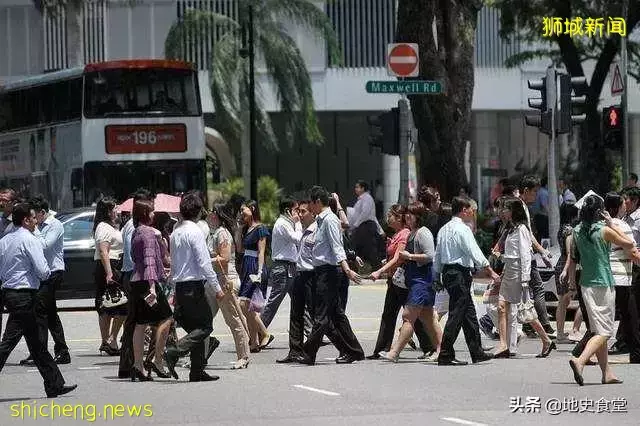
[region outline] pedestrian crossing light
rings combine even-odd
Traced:
[[[529,89],[539,91],[541,95],[538,97],[528,98],[528,103],[529,107],[539,110],[539,113],[525,115],[525,121],[527,125],[538,127],[542,133],[551,135],[551,119],[552,109],[555,107],[557,99],[556,92],[556,72],[553,68],[549,68],[545,77],[535,80],[528,80],[528,85]]]
[[[585,77],[572,77],[567,74],[561,74],[559,77],[560,95],[560,99],[556,130],[559,133],[569,133],[573,125],[580,124],[586,120],[586,113],[575,114],[576,110],[582,108],[586,103],[586,96],[574,96],[573,92],[577,92],[587,86],[587,82]]]
[[[623,149],[622,132],[624,116],[621,107],[616,105],[603,108],[602,115],[603,130],[602,134],[605,146],[610,149],[615,150],[619,150]]]

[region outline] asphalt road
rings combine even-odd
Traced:
[[[620,385],[601,386],[598,367],[586,367],[585,376],[588,386],[579,387],[574,382],[568,366],[570,346],[563,345],[547,359],[541,360],[533,358],[540,349],[539,341],[525,339],[521,344],[518,359],[499,360],[463,367],[442,367],[416,360],[418,352],[407,350],[398,364],[390,364],[379,361],[365,361],[350,365],[336,365],[333,360],[337,354],[331,345],[320,349],[317,366],[277,365],[274,361],[287,353],[288,298],[271,327],[276,337],[271,349],[254,354],[248,370],[230,371],[230,363],[235,360],[233,341],[219,316],[214,332],[223,342],[210,361],[208,372],[222,376],[218,382],[189,384],[187,369],[179,369],[180,381],[158,379],[148,383],[134,383],[116,378],[118,358],[98,355],[100,341],[96,315],[92,312],[64,312],[62,318],[72,354],[72,364],[61,367],[67,383],[78,383],[78,391],[51,401],[45,398],[40,376],[34,368],[21,367],[16,363],[28,354],[22,341],[0,375],[0,425],[55,424],[110,423],[120,425],[158,424],[177,425],[388,425],[404,423],[435,425],[497,425],[515,422],[519,424],[600,425],[613,422],[617,425],[637,425],[640,412],[640,398],[636,387],[640,377],[640,368],[623,363],[614,365],[615,373],[626,382]],[[384,298],[384,285],[351,287],[348,311],[352,324],[368,355],[371,351],[375,340]],[[468,360],[469,355],[462,335],[457,343],[459,358]],[[58,418],[40,418],[52,412]],[[484,306],[478,305],[478,311],[484,314]],[[34,419],[34,406],[40,414]],[[495,342],[485,341],[485,347]]]

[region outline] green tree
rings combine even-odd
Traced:
[[[397,42],[418,42],[420,50],[420,78],[443,81],[445,94],[433,96],[409,96],[414,118],[419,133],[419,177],[421,182],[438,186],[444,199],[458,194],[459,188],[467,182],[464,164],[466,141],[471,118],[471,108],[474,85],[474,47],[478,13],[482,6],[482,0],[451,0],[447,1],[433,0],[400,0],[398,7]]]
[[[499,9],[501,16],[501,35],[505,37],[514,36],[521,42],[528,43],[536,47],[515,55],[507,60],[506,66],[518,66],[532,59],[544,58],[552,60],[555,64],[563,64],[571,76],[585,76],[584,65],[586,61],[595,61],[595,66],[591,75],[587,77],[589,84],[587,88],[578,92],[577,95],[586,95],[587,101],[585,108],[587,117],[580,130],[579,153],[579,181],[584,189],[593,188],[597,191],[605,192],[610,188],[613,166],[612,156],[607,154],[601,138],[600,115],[597,110],[600,96],[612,62],[620,50],[620,36],[614,35],[606,38],[608,17],[622,17],[622,0],[571,0],[489,0],[487,4]],[[582,18],[582,30],[586,30],[586,19],[603,17],[604,28],[602,34],[606,37],[581,35],[572,37],[567,33],[547,38],[543,36],[543,21],[544,17],[559,17],[563,21],[578,17]],[[638,44],[628,40],[628,47],[630,75],[640,80],[640,49]],[[640,0],[629,0],[628,16],[626,22],[626,30],[629,35],[637,26],[640,19]]]
[[[339,60],[339,43],[330,21],[324,12],[310,0],[238,0],[238,20],[208,11],[194,9],[190,10],[172,26],[165,42],[165,52],[168,58],[183,59],[186,46],[194,46],[206,40],[203,36],[213,28],[218,34],[212,50],[211,86],[216,115],[216,127],[224,136],[231,146],[239,146],[246,128],[249,94],[248,63],[242,59],[240,52],[243,28],[248,26],[248,8],[253,5],[256,57],[262,59],[273,82],[282,112],[286,114],[285,137],[289,144],[302,140],[317,145],[322,144],[324,139],[319,129],[317,117],[315,112],[311,79],[301,52],[295,41],[287,31],[283,23],[292,22],[326,43],[328,54],[332,59]],[[277,149],[278,145],[269,117],[263,107],[258,85],[256,91],[256,124],[258,136],[267,147]]]

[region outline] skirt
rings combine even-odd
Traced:
[[[499,294],[501,300],[514,304],[520,303],[522,301],[523,291],[520,262],[520,260],[507,258],[508,259],[504,259],[504,267],[501,279],[500,290]]]
[[[433,283],[431,277],[431,265],[421,266],[417,266],[414,262],[410,262],[405,265],[405,281],[409,289],[408,295],[405,305],[409,306],[426,307],[433,307],[435,303],[435,291],[433,287]]]
[[[264,297],[266,297],[266,293],[268,278],[268,268],[263,264],[263,268],[261,280],[260,284],[253,283],[249,277],[249,275],[256,274],[258,271],[258,258],[253,256],[245,256],[243,258],[240,277],[241,281],[238,297],[241,299],[250,300],[256,288],[260,288]]]
[[[581,286],[582,295],[589,319],[590,331],[600,336],[611,337],[613,333],[615,321],[615,287],[591,287]]]
[[[173,313],[168,303],[163,287],[157,283],[156,288],[157,303],[150,307],[143,298],[150,294],[149,281],[137,281],[130,283],[131,288],[131,292],[130,296],[133,300],[132,306],[135,312],[134,316],[136,324],[140,325],[153,324],[159,323],[171,317]]]
[[[107,287],[106,278],[106,274],[101,260],[97,260],[94,272],[94,280],[96,288],[96,294],[94,304],[99,315],[122,316],[127,316],[127,304],[113,308],[108,309],[102,308],[102,297]],[[122,284],[120,268],[121,270],[121,261],[112,259],[111,258],[110,263],[114,280]]]

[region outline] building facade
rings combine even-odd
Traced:
[[[261,147],[258,156],[258,173],[274,176],[285,189],[293,191],[317,182],[351,199],[354,180],[382,181],[386,205],[396,200],[399,187],[398,158],[384,155],[368,144],[369,127],[366,118],[396,105],[399,98],[394,95],[366,94],[365,81],[390,79],[385,70],[386,45],[395,38],[396,0],[334,0],[330,2],[317,1],[317,5],[326,11],[340,40],[344,59],[340,65],[329,62],[324,44],[291,23],[285,23],[302,51],[311,74],[314,95],[320,123],[326,142],[321,148],[312,147],[301,141],[292,148],[281,143],[280,152],[269,152]],[[142,58],[164,58],[164,41],[172,24],[191,8],[203,9],[237,18],[237,0],[138,0],[132,4],[126,0],[86,0],[77,16],[68,16],[62,8],[55,13],[39,12],[30,0],[3,0],[0,8],[0,82],[95,61]],[[521,111],[528,109],[526,99],[534,94],[526,89],[527,79],[542,77],[548,63],[538,60],[516,68],[504,68],[506,58],[527,48],[514,40],[504,40],[499,37],[499,13],[493,9],[484,7],[479,16],[475,56],[476,71],[468,167],[468,175],[478,199],[485,197],[498,174],[514,174],[518,165],[546,164],[548,140],[535,129],[525,125]],[[203,107],[208,120],[215,114],[208,85],[211,47],[217,34],[205,35],[198,48],[185,49],[185,57],[199,67]],[[258,82],[265,96],[265,103],[276,124],[283,119],[278,112],[278,103],[265,69],[258,59]],[[640,98],[637,85],[630,82],[630,129],[632,145],[640,145]],[[603,90],[602,106],[617,103],[610,95],[608,81]],[[573,143],[569,140],[562,143],[561,154],[566,155]],[[230,147],[240,162],[240,147]],[[640,171],[640,157],[631,168]],[[68,25],[75,18],[78,25]],[[588,76],[592,67],[586,64]]]

